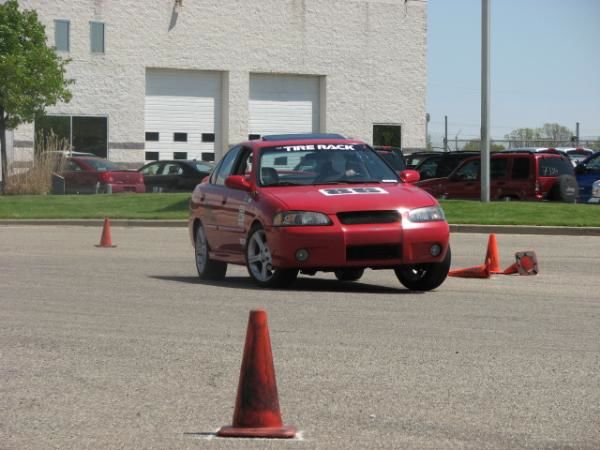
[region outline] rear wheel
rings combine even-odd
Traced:
[[[550,200],[566,202],[567,203],[574,203],[576,200],[579,191],[577,181],[575,177],[570,175],[561,175],[556,179],[555,183],[552,188],[549,195]]]
[[[284,288],[289,286],[297,277],[298,273],[298,269],[279,269],[273,268],[272,261],[271,250],[267,241],[264,229],[259,224],[252,227],[249,233],[246,246],[246,260],[248,273],[255,283],[262,287],[271,288]]]
[[[225,276],[227,268],[227,263],[213,260],[209,258],[209,246],[203,226],[199,224],[196,230],[195,239],[195,261],[198,274],[201,279],[210,280],[222,280]]]
[[[434,289],[441,285],[446,278],[450,268],[451,260],[451,252],[449,246],[446,256],[442,262],[400,266],[394,269],[396,275],[399,281],[408,289],[418,291],[426,291]]]
[[[334,273],[337,279],[341,281],[357,281],[362,277],[364,273],[364,269],[344,269],[342,270],[336,270]]]

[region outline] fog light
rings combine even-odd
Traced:
[[[299,249],[298,251],[297,249],[295,256],[297,260],[297,261],[302,262],[306,261],[309,257],[309,252],[305,249]]]
[[[439,244],[435,244],[431,246],[430,250],[430,254],[435,257],[440,255],[442,248]]]

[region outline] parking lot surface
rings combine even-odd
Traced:
[[[535,250],[540,264],[539,276],[495,276],[488,280],[450,278],[434,292],[417,293],[404,290],[391,271],[368,271],[358,283],[340,283],[330,274],[299,278],[290,291],[255,289],[243,267],[230,267],[225,282],[209,283],[198,281],[185,228],[112,227],[112,240],[117,248],[97,248],[101,228],[69,226],[5,226],[0,228],[0,449],[235,448],[347,449],[352,448],[599,448],[600,440],[600,237],[501,235],[497,238],[503,268],[513,263],[516,250]],[[280,441],[215,438],[215,430],[231,423],[249,310],[257,308],[267,309],[283,422],[301,430],[296,440]],[[482,264],[487,242],[487,234],[454,233],[451,237],[453,268]]]

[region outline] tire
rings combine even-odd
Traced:
[[[576,200],[579,191],[577,181],[575,177],[570,175],[560,175],[556,180],[550,192],[549,199],[555,201],[559,201],[567,203],[574,203]]]
[[[410,290],[419,291],[428,291],[436,288],[442,284],[446,278],[450,268],[451,262],[451,251],[449,246],[446,256],[442,262],[438,263],[431,263],[412,265],[401,266],[393,270],[401,284]]]
[[[334,273],[337,279],[341,281],[357,281],[362,277],[364,273],[364,269],[344,269],[342,270],[336,270]]]
[[[201,224],[196,228],[195,239],[195,263],[199,278],[206,280],[222,280],[225,276],[227,268],[227,263],[213,260],[209,258],[209,247],[205,232]]]
[[[248,235],[245,252],[247,269],[250,276],[255,283],[261,287],[268,288],[286,288],[296,280],[298,273],[298,269],[273,269],[272,262],[271,251],[266,239],[266,234],[263,228],[259,225],[254,225],[251,229]]]

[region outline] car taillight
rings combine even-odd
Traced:
[[[111,172],[101,172],[99,176],[100,181],[104,183],[112,183],[113,180]]]

